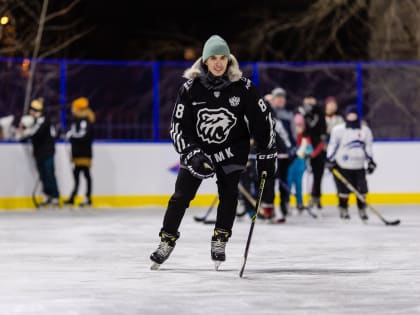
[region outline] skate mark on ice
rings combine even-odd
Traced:
[[[253,274],[265,274],[274,273],[285,274],[308,275],[348,275],[365,274],[369,274],[376,273],[378,270],[370,269],[340,269],[318,268],[268,268],[264,269],[248,269],[246,273]]]
[[[158,272],[169,272],[186,274],[190,274],[196,272],[208,272],[215,273],[216,271],[214,267],[215,266],[210,266],[207,268],[173,268],[161,267]],[[217,273],[226,272],[236,272],[237,270],[238,269],[230,268],[223,268],[223,266],[221,266],[217,271]]]

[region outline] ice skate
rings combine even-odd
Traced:
[[[368,216],[366,212],[366,208],[361,208],[358,210],[359,214],[359,215],[361,219],[364,223],[366,223],[368,219]]]
[[[316,197],[312,196],[309,202],[308,207],[311,208],[315,208],[315,207],[319,209],[322,209],[322,205],[320,201],[320,197]]]
[[[74,199],[70,197],[70,198],[63,201],[63,207],[70,208],[68,209],[73,209],[74,205]]]
[[[298,204],[297,206],[297,210],[300,216],[304,211],[307,211],[309,215],[315,219],[318,218],[318,215],[312,211],[312,209],[308,207],[306,207],[302,204]]]
[[[47,199],[39,204],[40,209],[41,208],[48,209],[56,209],[60,207],[59,200],[58,198],[47,197]]]
[[[151,270],[155,270],[159,269],[160,265],[168,259],[175,246],[176,242],[177,238],[178,240],[179,235],[173,235],[163,231],[160,232],[161,241],[156,250],[151,254],[150,259],[151,259],[153,263],[151,267]]]
[[[339,207],[340,217],[342,219],[348,221],[346,220],[350,220],[350,217],[348,209],[346,208]]]
[[[84,201],[79,204],[79,208],[90,208],[92,207],[92,203],[90,198],[86,198]]]
[[[226,244],[230,236],[230,232],[226,230],[215,228],[213,236],[211,240],[211,259],[214,261],[215,265],[215,270],[219,269],[220,264],[226,260],[225,250]]]

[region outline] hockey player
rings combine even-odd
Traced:
[[[32,100],[29,110],[29,115],[22,117],[21,124],[16,134],[17,140],[23,141],[29,139],[31,140],[33,148],[33,153],[41,182],[43,187],[43,191],[47,198],[39,206],[51,206],[55,207],[59,206],[59,193],[55,173],[55,165],[54,161],[55,149],[55,142],[57,135],[55,127],[51,125],[50,121],[47,116],[43,114],[43,98]]]
[[[364,196],[368,191],[366,176],[365,165],[367,161],[367,174],[373,173],[376,168],[376,164],[373,159],[372,152],[372,147],[373,137],[370,128],[365,125],[361,125],[356,106],[350,105],[346,110],[345,123],[337,126],[332,129],[330,141],[328,145],[326,166],[331,170],[335,168]],[[340,217],[346,220],[350,219],[348,208],[348,200],[350,192],[346,186],[340,181],[336,180],[338,192]],[[365,221],[369,219],[366,213],[366,204],[358,199],[357,202],[360,218]]]
[[[95,115],[89,107],[89,103],[88,99],[84,97],[80,97],[72,102],[72,120],[70,129],[66,135],[67,138],[70,139],[71,144],[73,168],[74,186],[73,190],[69,198],[63,203],[66,205],[74,205],[79,186],[79,181],[80,173],[83,173],[86,180],[86,198],[83,202],[79,204],[79,207],[88,207],[92,206],[91,193],[92,187],[92,183],[90,171],[92,158],[93,124],[95,121]]]
[[[217,269],[221,262],[225,261],[225,247],[231,235],[236,212],[238,192],[238,182],[247,162],[250,148],[250,136],[252,135],[256,143],[257,151],[257,170],[259,175],[265,170],[270,178],[275,172],[276,153],[274,125],[269,107],[260,96],[256,88],[250,80],[243,77],[237,60],[230,52],[228,45],[220,36],[213,35],[205,43],[201,57],[183,74],[187,81],[180,88],[173,112],[170,133],[175,149],[180,155],[181,165],[175,185],[175,191],[169,201],[160,232],[160,243],[157,249],[150,257],[153,262],[152,269],[158,268],[171,254],[180,235],[178,230],[186,209],[195,195],[203,179],[216,175],[219,198],[216,221],[211,243],[211,258],[215,263]]]

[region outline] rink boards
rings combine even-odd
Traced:
[[[94,181],[93,185],[94,203],[96,207],[128,207],[151,206],[165,206],[173,190],[178,168],[178,156],[170,143],[151,143],[95,142],[94,147],[94,155],[92,171]],[[370,192],[369,197],[370,202],[377,204],[420,204],[420,166],[417,159],[420,154],[420,142],[374,142],[374,153],[378,166],[377,171],[368,178]],[[2,161],[0,168],[2,179],[0,183],[0,209],[13,209],[32,208],[31,196],[37,176],[33,159],[31,155],[31,146],[27,144],[13,143],[0,143],[0,154]],[[57,178],[61,195],[66,196],[70,193],[73,181],[71,171],[69,144],[58,143],[56,147],[57,152],[55,157]],[[192,205],[197,206],[209,206],[217,191],[214,178],[203,182]],[[326,170],[323,182],[323,205],[336,205],[335,187],[330,173]],[[311,182],[311,176],[306,174],[304,180],[304,191],[308,192]],[[83,180],[78,194],[82,195],[85,189]]]

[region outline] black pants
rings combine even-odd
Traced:
[[[44,194],[50,197],[54,198],[58,198],[59,196],[58,188],[56,179],[55,174],[54,157],[53,155],[45,158],[36,159],[36,164],[39,175],[43,186],[43,190]]]
[[[367,194],[368,190],[366,175],[365,169],[345,169],[338,167],[337,170],[349,181],[351,185],[363,195]],[[335,177],[334,178],[336,183],[339,200],[339,207],[347,208],[350,191],[345,184]],[[357,198],[357,204],[359,209],[365,208],[365,203],[361,201]]]
[[[90,168],[89,168],[85,166],[75,166],[73,170],[74,183],[74,187],[70,197],[71,201],[72,199],[73,201],[76,196],[78,191],[80,179],[80,173],[82,172],[86,180],[86,188],[87,188],[86,192],[86,196],[90,201],[91,196],[92,182],[90,172]]]
[[[277,171],[275,176],[266,180],[266,183],[262,198],[262,203],[270,204],[274,204],[275,192],[275,188],[276,180],[278,180],[278,189],[280,193],[280,204],[283,205],[289,203],[289,188],[287,185],[287,176],[288,168],[290,164],[290,159],[278,159],[277,166]],[[283,213],[283,207],[281,207],[282,211]]]
[[[201,183],[201,180],[194,177],[186,170],[181,168],[178,174],[175,186],[175,191],[169,201],[167,209],[164,217],[162,229],[171,234],[176,235],[187,208],[188,208],[191,201],[195,196],[198,189]],[[219,168],[216,172],[219,197],[219,204],[217,209],[216,228],[220,228],[231,232],[236,214],[237,201],[238,195],[238,185],[241,172],[238,171],[227,175]]]
[[[313,180],[312,191],[311,193],[312,197],[320,198],[321,196],[321,189],[322,179],[324,172],[325,163],[326,155],[325,151],[322,151],[319,155],[314,158],[313,159],[312,157],[310,161],[313,174]]]

